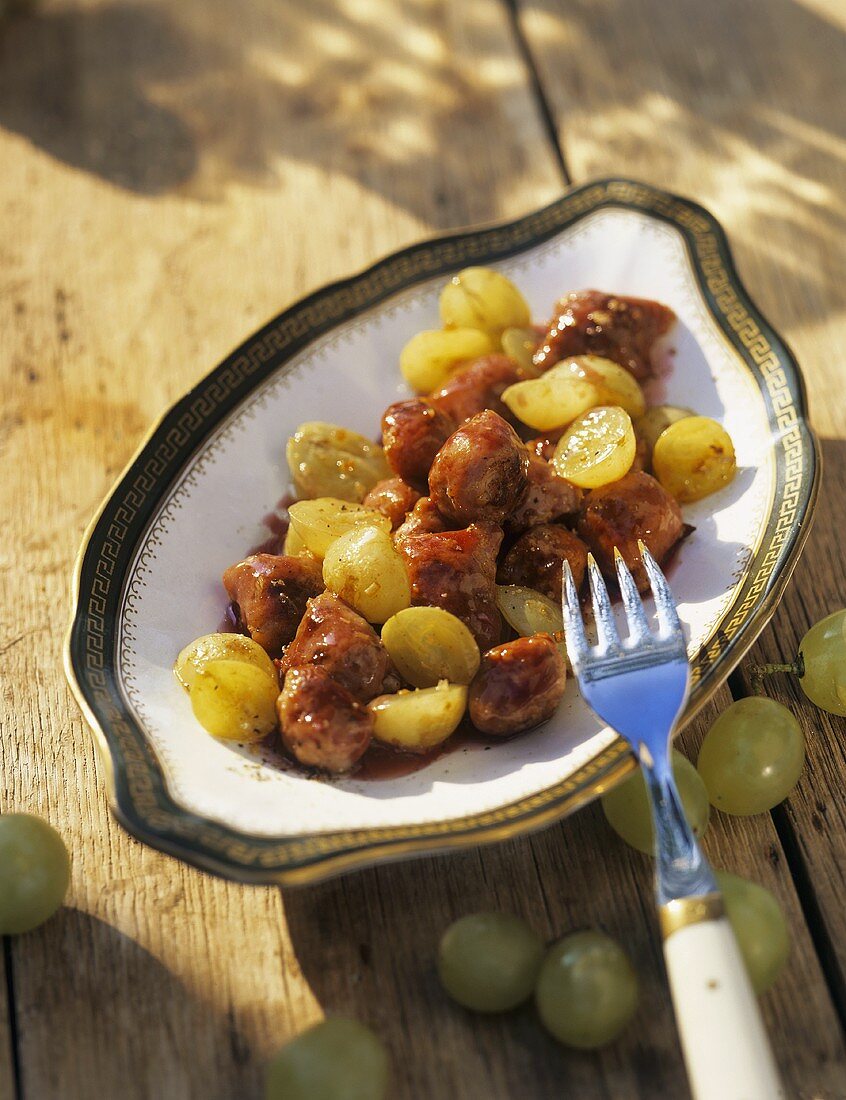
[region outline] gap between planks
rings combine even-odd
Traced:
[[[5,1009],[0,1009],[0,1100],[22,1100],[21,1076],[19,1059],[16,1010],[15,1004],[13,967],[10,936],[0,936],[0,982],[6,1002]]]

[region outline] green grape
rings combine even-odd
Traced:
[[[387,1093],[389,1070],[388,1056],[380,1039],[367,1027],[354,1019],[330,1018],[312,1027],[288,1043],[269,1064],[265,1083],[265,1100],[383,1100]]]
[[[727,872],[717,871],[716,877],[725,902],[726,912],[731,923],[753,987],[758,994],[763,993],[773,984],[783,969],[790,952],[790,935],[783,913],[776,898],[762,886]]]
[[[640,768],[602,797],[602,808],[609,823],[622,839],[641,852],[652,855],[654,848],[654,835],[650,805],[642,772]],[[687,820],[696,835],[701,837],[707,828],[710,810],[708,794],[700,776],[690,761],[677,751],[672,750],[673,770]]]
[[[556,1039],[568,1046],[584,1049],[594,1049],[605,1045],[616,1038],[633,1016],[639,999],[637,976],[626,954],[617,942],[603,933],[590,930],[569,935],[550,948],[543,962],[535,991],[536,1004],[543,1024]]]
[[[51,917],[62,904],[70,880],[70,859],[62,838],[48,823],[35,816],[21,813],[0,816],[0,935],[22,933],[32,930]]]
[[[800,645],[800,655],[805,670],[799,682],[805,694],[814,704],[831,713],[846,717],[846,608],[830,615],[814,625],[805,635]]]
[[[767,811],[785,799],[797,784],[803,769],[805,754],[804,738],[798,723],[789,710],[774,700],[757,695],[734,702],[715,720],[701,747],[696,767],[707,788],[712,805],[729,814],[745,816]]]
[[[532,992],[543,956],[543,945],[539,937],[522,919],[508,913],[484,912],[466,916],[451,924],[442,936],[438,949],[437,968],[441,982],[448,994],[461,1005],[480,1012],[497,1012],[509,1010],[527,999]]]

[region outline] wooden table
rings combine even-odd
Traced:
[[[262,1063],[284,1040],[326,1012],[356,1014],[374,1025],[392,1049],[397,1098],[686,1097],[687,1091],[660,962],[650,894],[650,862],[611,838],[595,807],[530,839],[460,856],[368,871],[303,891],[245,888],[208,877],[135,842],[110,818],[90,738],[63,680],[60,662],[71,566],[85,523],[152,419],[264,319],[312,288],[433,231],[520,214],[558,195],[570,180],[622,173],[681,191],[708,205],[726,226],[750,291],[792,344],[804,369],[827,464],[814,532],[781,608],[749,661],[787,659],[809,623],[846,602],[846,419],[844,222],[846,218],[846,9],[840,0],[672,0],[183,0],[46,3],[0,30],[0,362],[2,366],[2,670],[1,807],[41,813],[61,830],[73,854],[73,880],[65,909],[41,930],[3,944],[0,987],[0,1100],[259,1097]],[[794,709],[807,735],[808,765],[797,792],[772,814],[742,821],[715,814],[705,845],[714,862],[763,882],[780,897],[793,928],[793,960],[762,1006],[792,1096],[816,1100],[846,1098],[843,1020],[846,1009],[846,724],[812,708],[785,678],[765,688]],[[569,1054],[543,1035],[530,1009],[492,1020],[464,1014],[443,997],[432,970],[433,944],[450,918],[486,906],[516,910],[550,937],[583,924],[600,924],[627,942],[643,977],[643,1005],[636,1025],[601,1055]],[[682,741],[693,753],[716,710],[749,688],[745,665]]]

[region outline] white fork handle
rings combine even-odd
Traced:
[[[749,981],[737,943],[727,917],[721,917],[686,925],[670,933],[664,942],[664,953],[689,1081],[694,1100],[774,1100],[785,1097],[754,992]]]

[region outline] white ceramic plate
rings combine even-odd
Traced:
[[[322,290],[282,314],[237,350],[162,419],[117,484],[88,533],[77,568],[77,606],[68,642],[68,675],[108,761],[113,805],[118,816],[138,837],[210,870],[252,881],[304,881],[375,860],[498,839],[537,827],[586,802],[629,766],[621,742],[590,713],[571,682],[555,718],[535,732],[491,748],[467,744],[409,775],[377,781],[311,779],[255,752],[216,741],[202,731],[172,673],[174,657],[187,640],[216,628],[225,606],[220,573],[268,534],[259,523],[287,489],[284,442],[303,420],[330,420],[374,437],[383,408],[407,393],[396,366],[400,348],[415,331],[438,326],[437,297],[446,275],[472,262],[494,265],[520,285],[537,319],[547,318],[557,297],[586,286],[657,299],[673,308],[680,322],[664,341],[660,357],[671,371],[653,385],[653,395],[723,421],[736,444],[739,474],[722,493],[685,508],[685,520],[697,529],[678,553],[669,575],[689,637],[695,679],[690,714],[723,680],[770,615],[807,531],[819,471],[814,440],[806,422],[801,378],[792,356],[751,304],[734,273],[724,236],[712,217],[692,203],[633,182],[615,180],[588,185],[519,222],[426,242],[382,261],[365,273]]]

